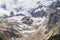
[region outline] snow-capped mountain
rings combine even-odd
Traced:
[[[14,14],[15,15],[20,13],[21,11],[22,14],[26,14],[26,15],[33,12],[33,11],[37,9],[39,5],[43,5],[47,6],[52,2],[45,0],[0,0],[0,8],[3,10],[7,10],[5,11],[11,12],[11,10]],[[7,14],[10,14],[8,13],[4,13],[8,16]],[[2,14],[4,14],[3,12]],[[47,5],[47,3],[48,3],[48,4]]]
[[[14,40],[14,38],[18,37],[19,38],[28,36],[29,34],[36,32],[39,30],[39,27],[41,29],[42,28],[44,29],[44,32],[46,30],[45,26],[47,26],[48,20],[49,20],[50,12],[52,13],[52,12],[55,12],[55,10],[54,9],[56,8],[56,5],[58,6],[60,6],[60,5],[57,5],[57,4],[59,4],[59,3],[53,3],[50,1],[49,0],[2,0],[0,1],[0,18],[1,20],[0,20],[0,25],[2,25],[4,30],[2,30],[4,34],[5,33],[5,35],[9,36],[9,37],[12,37],[11,40]],[[12,35],[12,32],[14,35]],[[52,9],[53,11],[51,11]],[[54,18],[53,20],[55,20]],[[55,16],[53,18],[55,17]],[[42,26],[44,26],[42,27]],[[1,28],[2,29],[2,27]],[[56,4],[56,5],[55,4]],[[54,5],[54,6],[53,6]],[[59,9],[59,8],[58,8]],[[51,21],[52,22],[52,21]],[[49,26],[49,25],[48,25]],[[11,34],[10,34],[11,33]],[[8,34],[8,35],[7,34]]]

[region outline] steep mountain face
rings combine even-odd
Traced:
[[[53,29],[54,30],[52,35],[54,36],[52,36],[47,40],[60,40],[60,1],[58,0],[56,1],[49,6],[50,14],[50,15],[47,27],[48,27],[48,30],[52,30]],[[52,12],[52,10],[53,10],[53,11]]]
[[[51,4],[49,9],[51,13],[50,13],[49,21],[48,21],[48,24],[49,24],[48,26],[50,26],[50,29],[53,24],[56,24],[56,22],[59,22],[60,21],[60,1],[55,2]],[[53,6],[51,7],[51,6]],[[53,5],[52,5],[53,4]],[[53,10],[53,11],[52,11]]]

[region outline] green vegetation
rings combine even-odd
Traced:
[[[60,40],[60,34],[57,34],[53,36],[48,39],[49,40]]]
[[[60,25],[54,25],[53,32],[49,39],[47,40],[60,40],[60,36],[59,29]]]

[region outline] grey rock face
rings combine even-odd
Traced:
[[[22,18],[21,22],[22,20],[24,24],[31,25],[33,22],[32,18],[31,20],[30,17],[26,17]]]
[[[60,1],[57,1],[51,4],[49,9],[51,9],[50,12],[51,12],[50,15],[48,23],[48,27],[49,29],[52,28],[53,24],[55,24],[60,21],[60,8],[59,10],[60,6]],[[56,10],[54,12],[51,10]]]
[[[32,15],[34,17],[44,17],[45,16],[46,18],[47,15],[45,11],[41,10],[42,11],[33,12]]]
[[[58,0],[57,1],[52,3],[49,7],[49,8],[53,9],[51,8],[56,9],[58,7],[60,7],[60,1]]]

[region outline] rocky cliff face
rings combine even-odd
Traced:
[[[48,27],[50,26],[50,29],[53,24],[56,24],[56,22],[59,22],[60,21],[60,18],[59,18],[60,17],[60,1],[55,2],[51,4],[49,9],[50,11],[49,11],[50,12],[50,17],[49,16]],[[53,5],[52,5],[53,4]],[[52,6],[52,7],[51,6]],[[52,11],[53,10],[53,11]]]
[[[52,31],[54,32],[53,35],[54,36],[51,36],[49,40],[60,40],[59,38],[60,38],[59,34],[60,36],[60,1],[58,0],[57,1],[51,4],[49,8],[50,12],[50,15],[47,27],[48,27],[49,30],[53,30],[52,29],[56,31]],[[52,12],[52,10],[53,10],[53,11]]]

